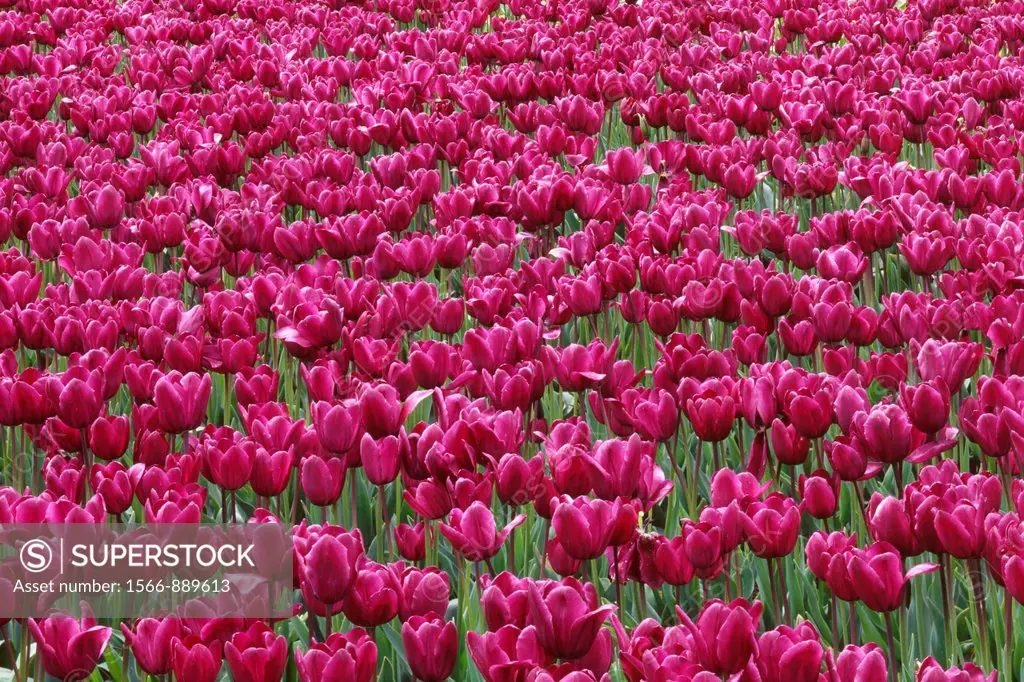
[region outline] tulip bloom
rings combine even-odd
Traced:
[[[350,589],[357,574],[357,563],[363,552],[362,543],[357,533],[343,533],[336,535],[324,533],[317,537],[302,555],[302,576],[317,600],[328,605],[341,602]]]
[[[916,682],[995,682],[999,677],[999,672],[994,670],[986,675],[975,663],[965,663],[963,668],[953,667],[945,670],[933,657],[928,657],[917,667]]]
[[[581,560],[587,560],[599,557],[610,544],[622,504],[619,500],[611,502],[583,497],[572,498],[564,495],[556,506],[552,520],[552,525],[563,549],[572,557]]]
[[[676,607],[677,616],[694,640],[696,654],[703,668],[720,675],[731,675],[743,669],[757,650],[756,631],[763,607],[760,601],[750,605],[746,600],[738,599],[727,605],[719,600],[712,600],[705,604],[694,623],[680,607]]]
[[[197,637],[191,635],[182,639],[174,640],[172,658],[175,679],[182,680],[186,679],[198,682],[214,682],[219,674],[222,663],[222,646],[219,640],[206,645]]]
[[[283,676],[287,660],[287,642],[285,636],[276,636],[264,623],[257,623],[245,631],[235,634],[224,647],[224,653],[234,680],[241,682],[279,682]]]
[[[865,550],[853,549],[846,551],[844,558],[849,577],[861,601],[872,610],[884,613],[896,610],[903,601],[905,587],[912,578],[938,570],[938,564],[922,563],[911,567],[909,571],[904,572],[902,559],[894,547],[883,542],[878,542]]]
[[[612,605],[597,606],[597,596],[591,587],[589,591],[573,579],[567,579],[561,584],[548,585],[546,589],[531,581],[528,587],[529,609],[530,618],[537,632],[537,638],[545,652],[552,657],[567,660],[579,659],[589,652],[595,641],[602,624],[615,609]]]
[[[193,373],[182,375],[176,371],[172,371],[157,381],[154,390],[154,400],[159,416],[161,430],[171,434],[179,434],[197,427],[205,420],[207,408],[212,388],[212,380],[209,374],[200,375]]]
[[[441,682],[449,676],[454,668],[458,651],[458,634],[454,622],[443,620],[434,613],[427,616],[415,616],[403,623],[401,633],[407,660],[415,680],[422,682]]]
[[[758,666],[763,682],[818,682],[819,673],[825,653],[817,632],[809,622],[805,621],[795,628],[781,626],[772,631],[764,633],[758,640]]]
[[[32,636],[39,647],[43,667],[48,675],[70,682],[81,682],[89,677],[101,658],[112,633],[110,628],[96,625],[95,619],[88,614],[80,620],[64,617],[58,617],[42,619],[29,619],[27,623]]]
[[[164,675],[171,671],[171,665],[173,649],[172,642],[181,637],[181,620],[176,618],[152,619],[147,617],[136,621],[133,628],[129,628],[124,622],[120,626],[125,639],[141,669],[150,675]]]
[[[375,677],[377,661],[377,647],[367,633],[358,627],[344,633],[333,633],[322,643],[313,642],[308,651],[304,654],[300,646],[296,646],[295,661],[300,682],[329,682],[342,679],[357,682],[369,682]]]
[[[490,509],[481,502],[475,501],[464,511],[457,509],[453,510],[449,517],[449,524],[441,523],[439,528],[457,552],[470,561],[489,561],[500,549],[511,532],[525,521],[526,514],[519,514],[499,532],[496,528],[494,517]]]

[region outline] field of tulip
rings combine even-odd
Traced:
[[[238,682],[1012,682],[1024,672],[1024,476],[1024,1],[1013,0],[0,0],[0,523],[294,524],[294,615],[289,618],[0,618],[0,682]],[[15,589],[0,563],[0,613]]]

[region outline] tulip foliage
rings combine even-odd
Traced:
[[[1024,631],[1014,623],[1024,601],[1024,136],[1024,3],[1017,0],[643,0],[0,0],[0,523],[294,523],[294,618],[268,622],[239,618],[0,619],[0,663],[15,680],[337,681],[502,682],[987,682],[1024,680]],[[0,605],[13,588],[0,571]]]

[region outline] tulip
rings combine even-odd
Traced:
[[[319,601],[326,604],[334,604],[342,601],[350,589],[357,574],[357,562],[363,552],[362,543],[357,533],[342,533],[338,535],[322,534],[316,538],[302,556],[302,577],[308,583],[312,595]]]
[[[593,459],[588,461],[592,469],[591,481],[595,493],[604,500],[614,500],[619,497],[631,497],[636,489],[641,461],[645,458],[653,458],[653,449],[634,435],[626,441],[619,440],[599,441],[594,444]]]
[[[224,654],[234,680],[241,682],[278,682],[282,679],[287,661],[287,642],[284,636],[275,636],[272,630],[262,623],[256,623],[247,630],[236,634],[224,645]]]
[[[767,559],[786,557],[793,549],[799,534],[800,514],[797,502],[778,492],[770,494],[763,502],[754,502],[747,509],[743,521],[748,537],[748,542],[755,555]]]
[[[610,502],[582,497],[571,498],[564,495],[555,507],[552,525],[563,548],[572,557],[581,560],[587,560],[599,557],[610,544],[622,504],[618,500]]]
[[[401,453],[402,441],[397,436],[387,436],[378,442],[367,433],[362,438],[360,445],[360,459],[368,480],[374,485],[381,486],[393,481],[398,476],[401,460]]]
[[[181,639],[173,640],[172,666],[175,679],[182,680],[194,680],[198,682],[214,682],[218,677],[222,663],[222,646],[219,640],[206,645],[196,636],[191,635]]]
[[[684,521],[682,529],[682,535],[686,557],[699,573],[710,573],[721,564],[723,552],[723,543],[721,527],[705,522],[695,523],[691,521]]]
[[[596,594],[591,590],[589,594],[581,585],[571,579],[551,587],[545,592],[535,583],[530,583],[528,589],[530,618],[537,632],[537,638],[544,651],[552,657],[567,660],[579,659],[588,653],[594,644],[601,626],[615,608],[611,605],[597,606]]]
[[[489,632],[482,635],[473,631],[467,632],[467,647],[474,663],[486,682],[504,682],[517,679],[530,670],[544,664],[545,656],[537,641],[535,629],[531,627],[521,629],[513,625],[506,625],[494,632]]]
[[[735,418],[736,406],[731,396],[712,396],[706,398],[700,397],[688,400],[685,407],[685,411],[693,426],[695,432],[702,441],[717,442],[724,440],[731,432]]]
[[[395,545],[400,555],[408,561],[415,562],[423,560],[426,552],[426,525],[423,521],[412,526],[405,524],[399,524],[393,530]]]
[[[219,443],[205,449],[205,465],[208,478],[214,483],[226,491],[237,491],[246,485],[251,475],[257,455],[257,445],[251,441],[241,441],[221,448]]]
[[[884,680],[888,678],[887,666],[884,653],[876,644],[872,643],[864,646],[848,645],[838,656],[834,664],[837,682],[859,682],[863,680]]]
[[[256,452],[249,481],[254,492],[259,496],[268,498],[275,497],[281,494],[287,486],[291,478],[294,458],[292,450],[271,452],[259,447]]]
[[[125,208],[124,197],[118,189],[111,185],[106,185],[101,189],[92,192],[86,197],[88,210],[92,225],[95,229],[104,230],[111,228],[118,224],[123,216]]]
[[[847,571],[860,599],[871,609],[878,612],[886,613],[897,609],[903,600],[905,587],[913,577],[939,570],[937,564],[924,563],[915,565],[908,571],[904,572],[902,559],[893,547],[882,541],[865,550],[851,550],[846,553],[845,560]]]
[[[877,493],[870,499],[868,522],[869,528],[875,540],[887,542],[892,545],[905,557],[912,557],[920,554],[923,550],[914,532],[913,520],[904,500],[891,497],[883,497]]]
[[[106,465],[94,464],[90,474],[90,482],[95,493],[101,497],[108,514],[119,515],[125,512],[131,506],[135,492],[135,487],[142,474],[143,465],[136,465],[127,470],[120,462],[114,461]]]
[[[688,584],[694,576],[694,567],[687,556],[684,538],[680,536],[658,543],[654,557],[655,566],[661,579],[670,585],[677,586]]]
[[[81,682],[89,677],[101,658],[112,633],[111,628],[98,626],[90,613],[86,613],[81,620],[64,617],[57,617],[41,619],[29,619],[26,623],[39,649],[43,668],[48,675],[71,682]]]
[[[357,626],[374,628],[390,621],[398,614],[401,589],[392,571],[387,567],[367,562],[355,574],[351,587],[346,594],[343,605],[343,609],[347,618]]]
[[[172,668],[172,643],[182,635],[181,620],[176,618],[166,618],[160,619],[145,618],[136,620],[132,629],[122,622],[120,627],[125,639],[141,669],[148,674],[158,676],[168,674]]]
[[[963,668],[954,667],[944,670],[935,658],[929,657],[918,666],[916,677],[917,682],[996,682],[998,678],[998,671],[993,671],[987,675],[974,663],[965,663]]]
[[[794,629],[784,625],[763,634],[758,641],[758,668],[764,682],[817,682],[825,652],[819,640],[818,634],[811,624],[806,621]]]
[[[403,570],[396,569],[400,586],[399,619],[404,622],[416,615],[425,616],[431,612],[438,613],[447,611],[451,590],[448,574],[434,567],[430,567],[424,570],[408,567]]]
[[[732,675],[743,669],[757,650],[756,630],[762,611],[762,605],[759,601],[751,604],[741,598],[727,604],[717,599],[706,603],[698,615],[696,622],[692,621],[678,605],[676,609],[678,618],[693,638],[696,656],[704,668],[719,675]]]
[[[205,420],[207,408],[212,388],[212,381],[209,375],[200,375],[193,373],[182,375],[172,370],[157,381],[154,390],[154,401],[159,415],[160,429],[171,434],[179,434],[197,427]]]
[[[354,682],[370,682],[376,674],[377,650],[375,643],[365,631],[359,628],[355,628],[345,633],[334,633],[321,643],[312,643],[307,652],[303,653],[301,647],[296,647],[295,662],[300,682],[328,682],[341,679],[350,680]]]
[[[840,483],[839,477],[834,474],[829,474],[823,470],[817,470],[809,477],[801,475],[798,482],[802,508],[812,516],[819,519],[827,519],[832,517],[836,512],[839,503]]]
[[[65,424],[72,428],[85,429],[98,417],[102,408],[102,397],[97,388],[94,381],[87,382],[77,378],[73,378],[64,385],[60,393],[58,404],[58,415]]]
[[[456,509],[450,513],[449,524],[439,523],[440,532],[452,543],[453,548],[468,560],[488,562],[500,549],[511,532],[527,518],[525,514],[518,515],[499,532],[496,528],[494,516],[489,508],[479,501],[475,501],[464,511]]]
[[[900,384],[900,398],[913,425],[921,431],[930,434],[939,431],[947,424],[948,420],[951,399],[949,390],[942,377],[913,386]]]
[[[316,455],[312,455],[303,460],[300,470],[300,480],[303,492],[312,503],[318,506],[325,507],[332,505],[340,498],[345,480],[345,464],[343,460],[338,458],[322,458]]]
[[[94,419],[88,429],[88,446],[93,455],[102,460],[109,461],[117,459],[125,453],[129,444],[130,432],[128,419],[122,416],[108,416]]]
[[[769,439],[771,450],[779,462],[793,466],[801,465],[805,462],[810,450],[810,441],[799,433],[795,426],[785,424],[781,419],[776,419],[772,422],[769,432]]]
[[[340,455],[348,452],[358,441],[362,423],[362,411],[359,403],[354,403],[350,405],[331,405],[326,402],[321,401],[311,405],[311,413],[316,432],[324,448],[333,453]]]
[[[443,620],[434,613],[427,616],[415,616],[403,623],[401,633],[407,661],[414,679],[423,682],[441,682],[449,677],[455,665],[458,652],[458,634],[454,622]]]

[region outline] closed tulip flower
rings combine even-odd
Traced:
[[[545,589],[532,581],[528,587],[530,619],[537,632],[537,638],[545,652],[552,657],[565,660],[574,660],[585,656],[594,644],[603,623],[615,608],[611,605],[597,606],[596,594],[590,593],[573,579],[567,579],[561,584],[554,584]]]
[[[331,405],[322,401],[314,404],[311,408],[311,412],[318,437],[324,448],[333,453],[340,455],[348,452],[358,441],[362,427],[362,411],[359,403]]]
[[[87,440],[90,451],[98,458],[107,461],[115,460],[123,455],[128,448],[130,436],[130,427],[129,420],[122,416],[107,416],[94,419],[89,426]]]
[[[408,561],[416,562],[421,560],[425,557],[426,543],[426,525],[423,521],[414,525],[402,524],[397,525],[393,530],[396,548],[401,556]]]
[[[728,437],[731,432],[736,413],[736,405],[731,396],[715,396],[711,397],[700,397],[687,401],[685,411],[693,426],[695,432],[701,440],[711,442],[719,442]]]
[[[682,531],[685,553],[690,562],[699,570],[707,571],[720,564],[722,557],[722,532],[720,527],[705,523],[695,523],[690,520],[683,523]]]
[[[618,500],[612,502],[584,497],[571,498],[563,495],[556,507],[552,519],[552,526],[564,550],[572,557],[581,560],[589,560],[601,556],[611,541],[621,504]]]
[[[360,447],[360,459],[365,473],[370,483],[379,486],[392,482],[397,476],[400,471],[402,442],[401,438],[396,436],[388,436],[377,441],[367,433],[362,436]]]
[[[819,519],[829,519],[836,513],[839,501],[840,483],[838,476],[818,469],[809,477],[801,475],[798,486],[800,492],[802,508],[812,516]]]
[[[295,653],[295,661],[299,682],[330,682],[334,680],[351,680],[355,682],[370,682],[376,676],[377,647],[368,634],[360,628],[355,628],[345,633],[334,633],[321,643],[314,642],[305,653],[297,645]]]
[[[757,629],[763,607],[759,601],[752,604],[741,598],[727,604],[717,599],[707,602],[698,615],[696,622],[692,621],[680,607],[676,607],[677,617],[693,638],[696,656],[705,669],[720,675],[731,675],[743,670],[757,651]]]
[[[800,465],[805,462],[810,450],[810,443],[808,439],[801,435],[793,425],[789,425],[779,419],[775,419],[772,423],[769,432],[769,440],[771,451],[779,462],[792,466]]]
[[[976,664],[969,662],[964,664],[963,669],[955,666],[945,670],[934,657],[929,657],[919,664],[916,675],[917,682],[996,682],[999,676],[998,671],[993,670],[990,674],[986,674]]]
[[[222,664],[222,646],[219,640],[206,645],[197,637],[191,635],[182,639],[178,639],[173,641],[172,666],[175,679],[184,680],[194,680],[198,682],[215,682],[219,674]]]
[[[793,549],[799,534],[800,516],[800,508],[794,500],[780,493],[772,493],[762,502],[754,502],[747,508],[744,520],[749,545],[754,554],[763,558],[780,558],[788,555]]]
[[[400,587],[400,596],[399,617],[403,622],[416,615],[424,616],[432,612],[441,613],[446,611],[451,593],[450,580],[448,574],[434,567],[423,569],[411,567],[400,568],[401,564],[391,566],[396,573]]]
[[[900,398],[913,425],[921,431],[930,434],[939,431],[948,424],[951,396],[944,379],[940,377],[931,381],[921,383],[913,386],[905,384],[900,384]]]
[[[343,533],[336,535],[324,533],[315,539],[302,556],[302,578],[307,582],[314,597],[325,604],[334,604],[342,601],[352,586],[357,573],[357,562],[363,553],[362,542],[356,533]]]
[[[102,397],[95,382],[88,382],[78,378],[72,378],[62,388],[58,402],[58,415],[64,423],[73,428],[86,429],[99,415],[103,404]]]
[[[837,682],[860,682],[868,680],[884,680],[888,678],[887,664],[885,654],[877,644],[871,643],[863,646],[849,645],[836,657],[835,664],[836,678]]]
[[[343,602],[343,609],[346,616],[351,622],[361,627],[373,628],[388,623],[398,614],[401,589],[391,568],[371,562],[367,562],[359,568]]]
[[[655,567],[662,580],[671,585],[678,586],[687,584],[694,578],[694,568],[686,554],[685,541],[682,536],[670,539],[663,539],[657,545],[654,556]]]
[[[345,464],[343,460],[337,457],[323,458],[316,455],[312,455],[303,460],[300,470],[300,481],[303,492],[312,504],[323,507],[333,505],[340,497],[345,481]]]
[[[758,641],[758,668],[764,682],[817,682],[825,653],[818,634],[810,622],[805,621],[793,629],[784,625],[763,634]]]
[[[454,622],[443,620],[434,613],[425,617],[415,616],[403,623],[401,632],[407,660],[414,679],[420,682],[441,682],[449,677],[454,668],[458,651],[458,634]]]
[[[287,661],[287,642],[285,636],[275,636],[272,630],[263,623],[256,623],[247,630],[236,634],[224,645],[224,653],[234,680],[241,682],[278,682],[282,679]]]

